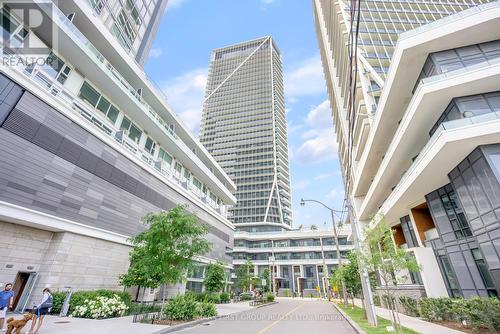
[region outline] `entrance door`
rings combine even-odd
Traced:
[[[19,272],[16,277],[13,289],[15,293],[14,302],[14,311],[23,313],[26,308],[28,301],[38,278],[38,273],[25,273]]]

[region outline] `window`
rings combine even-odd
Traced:
[[[440,197],[446,213],[451,224],[454,232],[457,239],[462,239],[468,237],[472,235],[470,228],[464,213],[461,207],[455,192],[452,190],[441,196]]]
[[[418,244],[411,220],[409,215],[406,216],[401,218],[400,217],[401,226],[408,248],[416,247],[419,245]]]
[[[0,10],[0,20],[1,30],[0,34],[2,37],[3,44],[8,47],[16,48],[21,46],[29,31],[22,26],[19,21],[14,18],[10,14],[7,10]]]
[[[116,121],[120,112],[110,101],[103,96],[94,88],[87,82],[85,81],[82,86],[79,94],[80,98],[88,103],[93,107],[101,112],[109,120],[114,124]]]
[[[474,248],[476,249],[471,249],[471,252],[475,262],[478,270],[481,276],[483,282],[488,292],[489,297],[490,296],[497,296],[497,292],[487,265],[482,255],[482,254],[478,248]]]
[[[156,144],[150,137],[147,137],[146,142],[144,148],[144,150],[152,155],[153,155],[155,150]]]
[[[193,178],[193,185],[197,188],[200,193],[202,188],[202,184],[197,178]]]
[[[99,100],[100,96],[100,94],[90,85],[86,82],[84,82],[80,90],[80,95],[79,93],[80,98],[81,98],[86,101],[94,107],[96,106]]]
[[[182,165],[180,163],[176,162],[175,163],[174,171],[176,176],[179,177],[181,176],[182,169]]]
[[[100,14],[102,11],[104,7],[104,5],[103,0],[89,0],[91,4],[91,5],[97,14]]]
[[[441,269],[445,279],[446,284],[449,290],[452,297],[457,297],[461,296],[457,279],[447,256],[445,255],[440,255],[438,258],[440,263]]]
[[[127,8],[136,25],[138,26],[141,24],[141,20],[140,15],[136,7],[136,4],[134,4],[133,0],[127,0],[126,2]]]
[[[120,130],[125,130],[127,133],[129,138],[135,142],[137,144],[139,141],[142,134],[142,131],[133,123],[131,121],[128,117],[124,116],[120,128]]]
[[[52,52],[51,52],[47,58],[44,65],[42,67],[45,73],[46,73],[51,77],[56,79],[59,83],[64,84],[69,75],[71,70],[65,63],[65,62]]]
[[[171,166],[173,160],[172,156],[167,153],[167,152],[162,149],[164,148],[160,148],[158,156],[158,160],[160,161],[164,161],[168,166]]]

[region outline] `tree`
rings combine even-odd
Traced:
[[[135,286],[147,288],[156,288],[163,284],[174,284],[184,280],[188,269],[192,266],[194,257],[206,254],[211,248],[211,244],[204,238],[208,232],[208,226],[200,224],[196,215],[188,213],[183,206],[178,206],[169,210],[156,213],[148,213],[142,220],[143,224],[147,227],[144,231],[130,238],[133,247],[129,254],[130,260],[130,266],[127,273],[120,276],[119,280],[121,285],[128,287]]]
[[[344,282],[347,291],[350,295],[354,307],[354,297],[360,293],[362,288],[359,272],[358,261],[358,257],[355,251],[352,251],[347,254],[348,263],[344,263],[342,267],[338,267],[330,278],[330,284],[339,286]]]
[[[263,270],[260,276],[260,278],[263,282],[265,280],[266,283],[263,286],[263,290],[264,292],[268,292],[269,291],[270,279],[270,272],[268,268],[267,268]]]
[[[367,266],[369,271],[376,271],[381,280],[388,299],[388,304],[391,314],[391,321],[397,333],[402,333],[402,330],[396,306],[395,292],[398,282],[398,278],[405,278],[407,272],[419,272],[420,270],[415,258],[396,246],[392,239],[393,230],[384,222],[383,217],[379,217],[376,224],[365,231],[365,237],[363,245],[363,250],[364,262]]]
[[[253,275],[250,275],[250,271],[254,266],[250,259],[247,259],[246,263],[237,267],[235,273],[236,275],[235,286],[243,291],[247,291],[250,290],[251,285],[256,285],[258,282],[258,277],[254,277]]]
[[[222,264],[217,262],[218,263],[211,263],[206,266],[204,282],[205,288],[208,292],[220,292],[224,289],[226,277],[225,276],[225,272],[224,268]]]

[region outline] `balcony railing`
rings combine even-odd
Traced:
[[[418,167],[419,163],[425,158],[426,154],[434,145],[442,131],[460,128],[465,126],[487,122],[489,121],[500,120],[500,112],[491,112],[486,114],[444,122],[439,125],[436,130],[407,171],[403,173],[400,180],[387,199],[386,199],[381,207],[380,212],[385,212],[386,206],[391,202],[406,180]]]
[[[181,186],[192,193],[205,203],[209,205],[220,214],[224,215],[226,211],[224,205],[219,205],[213,201],[207,199],[208,196],[200,192],[194,190],[195,187],[183,177],[175,177],[171,166],[167,167],[162,161],[155,161],[150,153],[140,149],[136,142],[129,138],[125,130],[116,130],[114,124],[99,114],[78,96],[61,85],[58,81],[47,74],[42,70],[38,68],[32,69],[28,69],[23,66],[11,67],[15,69],[43,90],[48,92],[74,112],[91,124],[99,129],[100,131],[120,144],[137,159],[147,164],[153,169],[155,173],[159,172],[165,177]],[[11,56],[15,56],[14,52],[0,44],[0,54]]]

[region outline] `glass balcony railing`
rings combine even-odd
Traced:
[[[151,154],[140,148],[136,142],[129,138],[124,130],[117,130],[114,124],[109,121],[105,116],[100,114],[86,102],[74,93],[67,89],[54,78],[46,73],[40,67],[31,68],[23,66],[12,67],[40,88],[48,92],[71,110],[96,127],[103,133],[120,144],[136,158],[145,163],[168,179],[178,184],[185,189],[193,194],[220,214],[225,216],[226,210],[225,206],[210,200],[208,195],[201,192],[187,179],[174,173],[171,165],[155,160]],[[4,47],[0,44],[0,54],[8,56],[15,56],[11,49]],[[182,144],[182,140],[177,142]]]
[[[173,125],[169,124],[162,119],[156,112],[142,97],[135,88],[126,81],[123,77],[106,59],[97,49],[59,9],[55,6],[51,6],[54,21],[67,35],[71,37],[92,60],[121,88],[127,95],[131,97],[144,112],[147,115],[162,129],[162,131],[172,138],[177,140],[178,138],[173,129]]]
[[[475,124],[483,123],[491,121],[500,120],[500,111],[497,111],[476,116],[444,122],[439,125],[430,139],[422,149],[417,157],[407,171],[403,173],[400,180],[389,196],[384,202],[380,210],[381,212],[385,212],[389,204],[394,198],[406,180],[413,172],[419,168],[418,166],[431,148],[435,143],[442,132],[446,130],[456,129]]]

